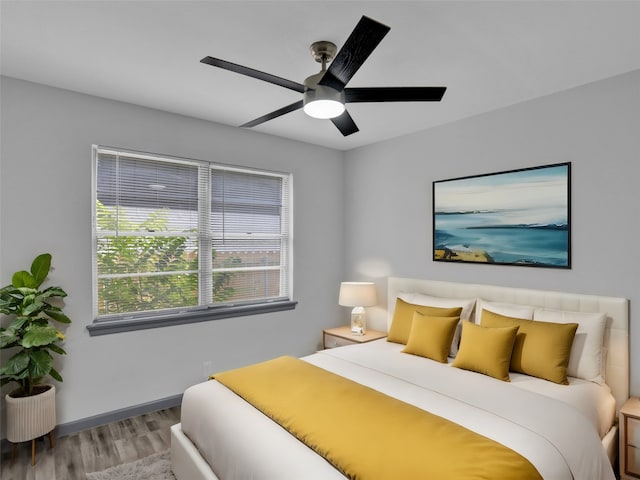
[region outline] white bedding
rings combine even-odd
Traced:
[[[562,386],[512,373],[512,382],[508,383],[400,352],[404,346],[382,340],[374,342],[322,351],[304,358],[307,361],[451,420],[506,445],[529,459],[545,480],[614,480],[611,464],[599,439],[607,431],[615,413],[615,403],[605,387],[592,383],[571,379],[571,386]],[[201,454],[221,480],[236,479],[345,479],[342,475],[324,460],[265,416],[216,381],[210,381],[188,388],[184,395],[182,407],[182,430],[197,447]]]
[[[569,387],[519,373],[510,372],[511,384],[517,387],[563,401],[582,413],[590,420],[602,439],[608,433],[615,421],[616,411],[616,403],[609,387],[605,384],[599,384],[585,380],[569,377]]]

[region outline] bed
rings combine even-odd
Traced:
[[[464,313],[470,324],[481,323],[482,312],[493,309],[499,315],[523,308],[526,313],[519,317],[555,322],[560,316],[575,319],[577,315],[604,314],[602,345],[603,362],[595,380],[568,376],[568,386],[521,373],[509,372],[510,381],[506,382],[452,365],[456,360],[437,362],[421,356],[404,353],[405,344],[385,340],[321,351],[302,359],[305,363],[336,374],[360,385],[443,418],[502,445],[526,459],[544,479],[614,480],[613,465],[617,452],[617,412],[629,396],[628,343],[629,305],[627,299],[568,293],[390,277],[388,281],[388,327],[392,330],[395,313],[401,302],[418,303],[420,298],[441,299],[446,302],[469,301],[474,305]],[[181,423],[171,428],[172,468],[178,480],[221,479],[344,479],[345,475],[324,458],[221,383],[213,380],[188,388],[183,399]],[[574,341],[584,337],[581,322]],[[588,345],[580,344],[579,350],[588,351]],[[461,350],[467,333],[462,331]],[[465,355],[452,351],[457,360]],[[578,348],[574,343],[571,363]]]

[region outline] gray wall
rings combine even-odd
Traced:
[[[344,234],[343,157],[339,152],[135,106],[2,77],[0,220],[0,285],[9,284],[12,272],[27,268],[36,253],[51,252],[55,269],[50,276],[51,284],[61,285],[69,294],[65,310],[74,321],[66,331],[66,355],[58,364],[65,381],[58,385],[58,423],[65,423],[183,393],[185,388],[204,379],[203,362],[210,361],[216,371],[284,354],[301,355],[313,352],[320,341],[322,328],[336,324],[341,311],[337,304],[337,289],[342,278]],[[294,173],[294,298],[300,304],[292,311],[103,336],[90,337],[85,326],[92,322],[91,255],[91,147],[93,143]]]
[[[401,138],[351,151],[346,154],[346,277],[375,279],[384,296],[387,275],[501,285],[625,297],[631,300],[631,394],[640,395],[640,232],[640,70],[631,73]],[[572,269],[564,270],[432,262],[432,181],[568,161],[572,162]],[[373,325],[384,328],[385,315],[383,308],[371,308]]]
[[[386,276],[392,275],[619,296],[631,299],[631,393],[640,395],[640,320],[635,306],[640,302],[640,217],[637,184],[640,173],[640,72],[635,72],[420,133],[343,153],[238,129],[7,78],[1,82],[0,219],[0,284],[8,284],[12,272],[26,267],[36,253],[51,251],[55,268],[50,279],[69,291],[66,310],[75,322],[66,330],[68,355],[59,362],[65,381],[59,385],[59,423],[65,423],[174,395],[203,378],[202,363],[211,360],[215,371],[283,354],[302,355],[315,350],[323,327],[346,322],[349,310],[336,306],[339,281],[373,279],[379,284],[380,304],[385,305]],[[295,311],[89,338],[85,325],[91,322],[91,143],[294,172],[295,297],[300,303]],[[434,263],[431,259],[431,181],[567,161],[572,161],[572,199],[573,269],[567,270]],[[383,306],[370,308],[373,326],[384,327],[385,312]]]

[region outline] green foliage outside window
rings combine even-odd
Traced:
[[[195,236],[169,235],[169,210],[159,209],[150,213],[144,222],[137,224],[128,219],[125,210],[106,206],[98,201],[96,207],[98,231],[128,232],[124,235],[99,236],[97,240],[98,294],[98,315],[108,315],[197,306],[199,302],[198,295],[198,245]],[[233,296],[235,290],[229,285],[233,276],[232,272],[214,272],[212,280],[213,302],[222,302]],[[224,262],[236,265],[241,263],[240,259],[231,257]],[[212,249],[211,253],[213,262],[217,252]],[[145,231],[154,235],[144,235]]]

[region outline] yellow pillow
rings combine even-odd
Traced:
[[[566,324],[519,319],[509,317],[483,310],[481,320],[482,325],[488,327],[497,327],[518,326],[519,328],[514,345],[511,360],[511,370],[551,381],[555,383],[568,385],[567,371],[573,340],[578,327],[578,323],[570,323]]]
[[[505,381],[510,381],[509,374],[509,368],[512,351],[518,328],[517,326],[490,328],[480,326],[468,321],[463,321],[460,348],[451,366],[480,373]]]
[[[446,363],[456,328],[459,321],[459,316],[453,317],[437,317],[424,315],[416,311],[413,314],[413,319],[408,340],[406,346],[402,352],[421,356],[435,360],[442,363]]]
[[[425,315],[443,317],[451,317],[460,316],[462,309],[461,307],[453,308],[445,308],[417,305],[408,303],[397,297],[393,318],[388,334],[387,341],[397,343],[406,344],[408,340],[413,319],[413,313],[417,311]]]

